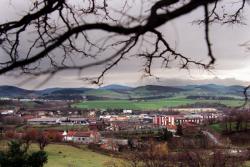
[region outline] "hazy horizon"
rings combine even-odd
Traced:
[[[135,87],[147,85],[171,86],[173,87],[191,85],[201,85],[212,84],[228,86],[238,85],[243,86],[247,86],[249,83],[246,81],[237,80],[233,78],[229,78],[221,79],[217,78],[200,80],[193,80],[189,79],[189,80],[173,78],[164,79],[164,78],[157,79],[153,78],[149,79],[149,77],[147,81],[141,82],[128,83],[114,82],[105,83],[99,86],[94,84],[87,84],[85,81],[85,84],[77,84],[75,83],[66,85],[64,84],[62,85],[54,83],[53,85],[49,85],[45,83],[45,84],[39,87],[36,86],[38,85],[27,84],[19,85],[21,84],[11,83],[12,82],[2,83],[0,80],[0,86],[14,86],[25,89],[34,90],[38,90],[50,88],[79,88],[83,87],[90,88],[97,88],[106,86],[111,85],[118,85],[131,87]]]

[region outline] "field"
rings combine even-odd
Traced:
[[[109,156],[104,155],[96,153],[86,148],[86,146],[81,147],[81,149],[73,147],[68,145],[54,144],[50,144],[44,148],[48,155],[48,163],[43,167],[105,167],[107,162],[111,162],[110,161],[114,162],[118,162],[118,160]],[[0,150],[4,150],[7,149],[7,142],[5,141],[0,141]],[[32,144],[30,148],[30,151],[35,151],[39,150],[37,144]],[[245,165],[247,166],[245,167],[250,167],[250,161],[247,161]]]
[[[84,147],[80,149],[67,145],[54,144],[50,144],[44,148],[48,155],[48,163],[43,167],[103,167],[105,163],[109,161],[114,160],[114,158],[104,155],[96,153]],[[38,148],[37,144],[32,144],[30,148],[31,151],[36,151],[39,149]],[[5,142],[1,141],[1,149],[6,149],[7,147],[7,142]]]
[[[210,125],[210,128],[219,133],[221,133],[224,129],[224,125],[217,123],[215,124]]]
[[[225,130],[226,124],[224,123],[218,123],[210,125],[210,128],[219,133],[220,133],[224,132],[222,131]],[[232,131],[236,131],[236,122],[233,122],[232,125]],[[248,123],[248,127],[250,127],[250,123]],[[229,128],[229,123],[228,126]]]
[[[45,150],[48,154],[48,163],[44,166],[47,167],[70,167],[68,166],[81,167],[85,166],[88,167],[102,167],[104,163],[112,159],[111,157],[96,153],[91,151],[87,149],[82,150],[82,149],[75,148],[71,146],[63,145],[51,144],[53,145],[48,145]],[[38,149],[36,146],[33,150]]]
[[[244,101],[240,100],[195,100],[183,98],[171,98],[169,99],[162,99],[156,100],[140,101],[120,100],[105,100],[87,101],[81,102],[73,105],[73,107],[85,109],[122,109],[143,110],[155,110],[163,108],[172,107],[176,107],[189,104],[202,103],[210,103],[210,104],[214,103],[218,103],[223,104],[227,106],[233,107],[242,105]]]
[[[41,130],[49,130],[47,129],[53,130],[57,130],[61,131],[68,130],[79,130],[84,131],[88,130],[88,127],[83,125],[24,125],[16,127],[16,130],[19,131],[23,131],[24,129],[31,128],[35,128]]]

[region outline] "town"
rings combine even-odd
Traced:
[[[142,147],[142,145],[152,139],[156,141],[161,141],[161,138],[165,137],[172,142],[176,142],[185,137],[182,136],[189,136],[190,141],[198,135],[201,141],[206,139],[205,147],[213,146],[228,147],[227,143],[223,144],[214,137],[213,133],[209,127],[225,122],[231,116],[232,112],[228,112],[228,109],[218,108],[199,108],[175,107],[158,110],[139,111],[127,109],[107,110],[85,110],[73,107],[57,106],[69,102],[65,101],[51,102],[55,105],[49,107],[50,102],[46,102],[45,108],[25,108],[20,105],[23,101],[19,101],[19,106],[12,109],[0,109],[1,127],[1,137],[8,140],[12,138],[23,138],[30,133],[38,132],[43,134],[48,142],[60,142],[76,144],[93,145],[95,149],[106,150],[113,152],[124,152],[124,150],[129,150]],[[191,143],[185,143],[191,147],[202,147],[197,145],[190,146]],[[249,119],[247,119],[246,129],[250,128],[248,124]],[[11,102],[8,98],[1,101]],[[15,98],[12,103],[16,104]],[[182,147],[186,147],[184,143]],[[242,120],[242,127],[244,121]]]
[[[0,0],[0,167],[250,167],[250,65],[250,33],[249,28],[250,20],[250,0],[81,0]]]

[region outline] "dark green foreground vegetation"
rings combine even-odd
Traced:
[[[43,150],[33,151],[29,153],[28,150],[28,145],[26,145],[18,141],[12,141],[8,143],[8,147],[4,150],[4,149],[0,151],[0,167],[43,167],[46,162],[47,164],[47,153],[44,151]]]

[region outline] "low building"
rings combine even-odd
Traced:
[[[175,120],[175,124],[182,124],[186,122],[190,122],[194,123],[199,124],[203,123],[204,119],[202,115],[198,114],[188,114],[186,115],[185,115],[181,118],[176,118]]]
[[[21,115],[21,116],[25,121],[36,118],[36,116],[29,114],[24,114],[26,115]]]
[[[82,117],[68,117],[67,119],[62,121],[61,124],[73,124],[84,125],[88,125],[89,123],[87,119]]]
[[[188,112],[194,113],[207,112],[217,112],[219,111],[215,108],[173,108],[170,110],[175,111],[187,113]]]
[[[100,133],[95,131],[88,131],[86,132],[77,132],[73,135],[72,140],[75,143],[86,144],[95,143],[99,143],[100,141]]]
[[[76,143],[78,143],[87,144],[92,143],[91,133],[89,132],[76,132],[72,138],[72,141]]]
[[[191,135],[198,134],[200,131],[200,126],[197,124],[193,122],[185,122],[181,125],[182,127],[182,133],[185,135]]]
[[[88,126],[90,130],[95,130],[96,131],[100,130],[98,131],[104,130],[105,130],[105,129],[107,125],[102,121],[90,121]]]
[[[73,136],[77,133],[74,131],[64,131],[62,135],[63,137],[63,141],[70,142],[74,141],[73,140]]]
[[[132,114],[134,112],[131,110],[123,110],[123,113],[126,114]]]
[[[39,125],[43,124],[48,125],[53,125],[60,124],[61,122],[66,120],[66,117],[59,117],[61,118],[53,117],[44,117],[42,118],[38,118],[28,119],[27,122],[29,124],[41,124]]]
[[[210,122],[219,119],[220,115],[212,112],[205,112],[203,113],[198,113],[200,114],[195,113],[191,113],[178,115],[155,115],[153,119],[153,123],[156,125],[163,126],[169,125],[173,125],[182,124],[186,122],[190,122],[198,124],[202,124],[206,122]]]
[[[160,125],[165,126],[170,124],[169,116],[160,115],[162,116],[160,116],[156,115],[153,119],[153,123],[157,125]]]
[[[98,143],[100,142],[100,133],[96,131],[64,131],[62,135],[63,137],[63,141],[70,142],[72,142],[81,144]]]
[[[86,118],[76,117],[44,117],[40,118],[37,118],[29,119],[26,121],[30,124],[46,124],[51,125],[55,124],[66,125],[87,125],[89,124],[87,119]]]
[[[0,115],[6,116],[7,115],[13,115],[14,114],[14,110],[1,110],[0,113]]]
[[[128,147],[128,139],[121,139],[109,138],[105,138],[101,140],[101,144],[102,143],[100,147],[107,150],[115,151],[119,151],[122,149],[120,148],[127,147]]]
[[[183,115],[156,115],[153,119],[153,123],[156,125],[164,126],[169,125],[177,125],[175,124],[180,121],[179,120],[186,120],[185,119]],[[181,121],[179,122],[183,122]]]
[[[155,126],[154,124],[150,123],[145,123],[145,121],[135,120],[129,120],[127,121],[114,121],[110,122],[110,126],[107,127],[106,130],[116,131],[125,130],[135,130],[140,129],[151,128]]]
[[[166,127],[168,131],[169,131],[175,134],[177,130],[177,126],[175,125],[167,125]]]

